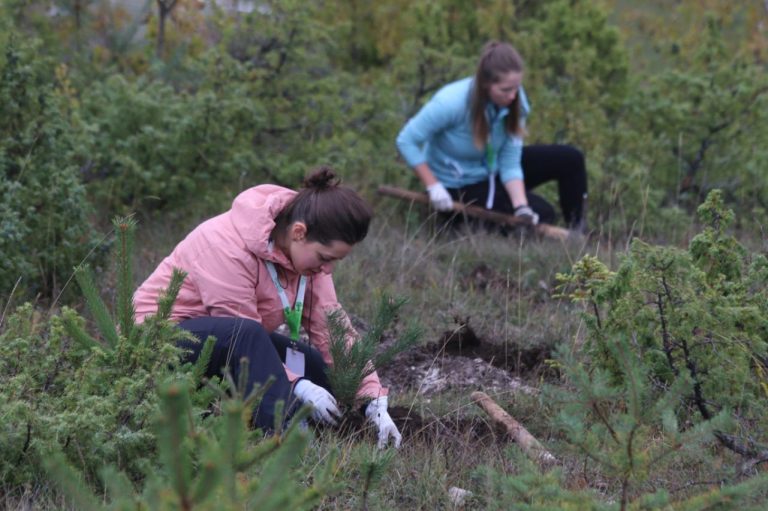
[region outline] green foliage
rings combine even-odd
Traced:
[[[254,165],[254,157],[249,146],[254,121],[246,117],[251,108],[247,99],[238,99],[239,89],[225,90],[218,94],[206,91],[177,94],[170,86],[157,82],[130,82],[120,75],[115,75],[103,81],[92,85],[83,94],[79,113],[83,124],[82,129],[89,135],[82,150],[88,155],[87,175],[90,191],[100,204],[114,210],[126,208],[148,211],[155,209],[179,209],[190,203],[203,206],[226,195],[232,196],[239,177]]]
[[[90,332],[83,317],[67,306],[58,314],[45,319],[27,303],[7,318],[7,324],[0,334],[0,399],[4,404],[2,409],[3,441],[0,445],[0,479],[5,484],[17,484],[40,477],[41,461],[57,450],[90,479],[104,464],[114,464],[135,476],[142,473],[151,462],[155,436],[150,426],[158,405],[155,389],[160,378],[171,371],[178,380],[190,381],[200,368],[180,368],[179,350],[174,344],[188,335],[168,321],[171,306],[183,279],[183,274],[177,272],[167,293],[161,300],[160,313],[135,326],[132,320],[121,325],[129,316],[132,306],[130,301],[118,300],[121,310],[112,315],[98,294],[88,269],[81,267],[77,273],[97,329],[95,335]],[[120,247],[131,247],[134,224],[124,219],[116,219]],[[130,264],[124,255],[117,258],[122,265]],[[117,271],[129,276],[130,270],[124,266]],[[117,296],[124,296],[127,291],[121,288]]]
[[[161,413],[156,423],[160,464],[143,482],[143,491],[136,491],[128,475],[110,466],[102,470],[100,474],[106,493],[106,502],[92,492],[62,456],[54,456],[45,461],[46,471],[79,509],[96,510],[150,509],[155,510],[197,509],[237,510],[254,506],[264,510],[311,509],[327,494],[335,490],[332,478],[336,458],[329,457],[321,468],[313,473],[311,485],[303,482],[309,475],[297,463],[308,446],[309,436],[298,427],[299,422],[309,414],[309,409],[302,409],[283,436],[274,435],[257,443],[253,433],[248,431],[248,418],[253,407],[237,395],[223,402],[222,414],[199,426],[191,419],[193,411],[187,386],[180,381],[168,381],[159,388]]]
[[[750,56],[726,51],[725,37],[717,20],[711,16],[690,59],[678,59],[677,65],[649,78],[642,87],[638,87],[632,99],[634,114],[632,124],[636,130],[646,130],[653,137],[647,142],[654,147],[649,163],[654,173],[653,186],[664,190],[669,199],[693,206],[701,200],[710,189],[719,188],[742,205],[745,217],[755,207],[765,208],[767,193],[762,176],[768,163],[768,150],[762,142],[768,136],[767,125],[768,80],[764,67],[754,62]]]
[[[92,210],[80,179],[75,137],[70,128],[66,102],[54,83],[52,62],[37,56],[38,49],[34,43],[24,43],[20,36],[11,33],[0,40],[0,182],[0,253],[4,254],[0,274],[0,295],[6,295],[21,278],[21,289],[52,297],[62,290],[70,275],[73,267],[88,257],[98,264],[102,254],[92,252],[100,244],[89,224],[89,216]]]
[[[362,492],[362,509],[368,509],[368,498],[370,493],[376,486],[380,484],[383,477],[390,467],[396,452],[395,450],[383,450],[376,448],[369,451],[361,451],[361,456],[358,462],[360,469],[360,476],[362,480],[361,490]]]
[[[768,300],[765,283],[768,261],[762,254],[749,254],[725,230],[734,213],[725,209],[719,192],[713,191],[698,211],[706,225],[703,232],[693,239],[688,251],[670,247],[651,246],[636,239],[617,272],[611,273],[591,259],[582,261],[571,275],[560,279],[572,286],[571,298],[589,303],[589,336],[585,346],[592,378],[598,378],[607,389],[624,388],[634,382],[645,382],[639,389],[648,385],[652,402],[683,388],[681,401],[668,405],[676,417],[697,422],[712,421],[722,413],[737,420],[736,436],[745,435],[758,442],[766,440],[766,362],[768,358],[766,339]],[[717,438],[726,446],[744,454],[754,453],[755,445],[745,449],[734,444],[731,437],[717,429]],[[633,366],[642,374],[629,373]],[[627,356],[635,361],[627,364]],[[617,345],[626,347],[617,352]]]
[[[384,334],[392,325],[407,300],[402,298],[394,299],[382,294],[375,319],[369,331],[354,343],[349,343],[351,327],[346,316],[339,310],[328,313],[328,322],[331,336],[330,341],[330,350],[334,363],[328,370],[329,381],[338,402],[349,409],[354,409],[356,402],[356,393],[363,379],[374,371],[376,367],[382,367],[389,363],[395,355],[417,344],[421,338],[421,328],[414,323],[407,326],[392,345],[380,350],[379,345]]]
[[[665,489],[642,495],[630,502],[609,502],[594,490],[582,489],[568,489],[565,483],[564,475],[559,469],[541,474],[524,457],[512,455],[521,466],[519,473],[511,475],[488,469],[477,470],[477,475],[485,485],[485,497],[481,499],[483,509],[494,510],[514,509],[524,511],[549,511],[553,510],[592,511],[615,511],[619,510],[648,511],[654,510],[665,511],[694,511],[740,509],[757,511],[763,505],[756,496],[768,489],[768,477],[761,475],[737,484],[722,486],[691,497],[674,501]]]
[[[105,305],[85,259],[98,268],[103,251],[88,220],[92,211],[85,193],[109,210],[163,213],[165,221],[186,213],[203,214],[252,184],[268,181],[294,187],[311,166],[328,162],[365,192],[384,182],[415,187],[413,176],[397,158],[393,140],[402,123],[441,85],[473,72],[478,51],[489,38],[508,40],[520,49],[527,66],[525,85],[533,103],[528,142],[569,142],[586,151],[590,184],[590,221],[611,241],[639,236],[674,240],[686,236],[694,207],[710,188],[723,188],[699,210],[705,226],[686,251],[635,242],[615,273],[596,258],[583,258],[574,268],[567,293],[586,306],[587,341],[580,356],[559,359],[568,391],[560,394],[559,432],[582,451],[598,451],[590,464],[628,487],[629,507],[697,509],[749,504],[742,496],[763,490],[764,477],[672,504],[665,491],[643,496],[653,484],[650,460],[689,459],[688,447],[711,438],[750,457],[765,452],[766,342],[766,258],[745,249],[726,231],[768,223],[765,48],[763,2],[738,3],[707,0],[699,4],[651,2],[631,6],[653,12],[643,23],[623,24],[621,38],[604,8],[627,3],[592,0],[511,1],[506,0],[264,1],[251,14],[196,10],[197,2],[179,2],[165,28],[165,53],[156,58],[157,17],[131,14],[109,2],[2,0],[0,4],[0,213],[0,297],[22,277],[18,294],[56,296],[74,268],[90,312],[87,320],[70,308],[49,319],[28,305],[0,318],[0,477],[9,488],[40,475],[39,460],[58,450],[76,470],[71,480],[93,482],[104,463],[117,465],[101,474],[109,499],[81,493],[78,508],[131,506],[186,494],[192,501],[218,487],[203,506],[212,506],[220,495],[248,494],[243,480],[231,477],[232,445],[246,445],[243,437],[222,434],[225,417],[213,417],[201,427],[199,412],[222,387],[191,390],[184,436],[149,489],[132,486],[155,468],[159,450],[173,447],[150,426],[160,404],[156,384],[179,365],[174,326],[164,321],[176,292],[165,294],[157,318],[134,326],[130,306],[130,266],[119,262],[114,307]],[[408,232],[408,248],[386,262],[400,287],[422,296],[435,324],[461,310],[479,311],[474,322],[508,338],[510,300],[527,343],[550,342],[570,335],[569,306],[551,314],[548,286],[555,258],[551,247],[526,244],[517,279],[504,278],[509,246],[498,246],[498,273],[481,294],[472,292],[450,245],[432,261],[432,242]],[[618,508],[600,496],[575,490],[565,476],[524,471],[488,482],[487,508]],[[643,52],[663,53],[663,61],[641,55],[628,63],[623,40],[640,31]],[[173,374],[190,390],[201,378],[210,343],[198,363]],[[356,353],[349,366],[362,375],[378,350]],[[194,438],[211,436],[217,462],[210,464]],[[377,481],[376,459],[351,479]],[[182,458],[191,462],[174,481],[169,472]],[[371,282],[354,292],[365,310]],[[706,24],[686,22],[703,19],[702,7],[718,9]],[[359,375],[338,384],[355,392]],[[119,238],[122,255],[130,254],[130,238]],[[537,271],[537,259],[550,261],[549,271]],[[658,458],[664,446],[675,448],[669,458]],[[465,255],[476,260],[475,239]],[[738,209],[735,221],[722,202]],[[700,459],[709,460],[711,449],[700,449]],[[340,343],[339,361],[349,354]]]
[[[558,471],[551,471],[541,475],[523,456],[512,455],[522,466],[521,473],[514,475],[505,474],[484,467],[477,471],[477,477],[481,479],[484,486],[482,508],[490,510],[518,509],[528,511],[563,510],[594,511],[616,509],[612,505],[603,503],[595,493],[590,491],[572,491],[565,488],[562,474]]]
[[[526,89],[531,97],[533,112],[531,122],[532,140],[541,143],[571,143],[588,152],[601,145],[614,122],[626,96],[628,81],[628,65],[626,53],[620,44],[618,30],[609,24],[607,10],[595,2],[547,1],[542,7],[539,16],[532,16],[521,23],[522,33],[509,35],[526,59],[530,77],[526,79]]]
[[[654,388],[650,375],[654,368],[637,353],[635,345],[625,336],[616,336],[604,347],[617,365],[609,371],[599,366],[578,361],[563,348],[557,357],[564,368],[570,388],[566,390],[552,388],[554,402],[561,408],[557,418],[557,427],[565,434],[568,443],[599,466],[602,473],[620,482],[622,504],[626,503],[638,494],[642,484],[663,461],[674,454],[680,455],[683,449],[694,452],[713,440],[713,429],[725,429],[728,416],[724,413],[694,427],[682,427],[678,422],[676,411],[678,404],[691,390],[691,381],[681,376],[661,392]]]
[[[222,27],[222,50],[239,64],[234,69],[237,82],[243,85],[239,97],[249,97],[258,108],[259,126],[250,132],[259,172],[276,182],[296,186],[310,168],[320,163],[331,164],[356,181],[377,180],[375,174],[395,165],[381,155],[393,152],[393,134],[400,124],[392,108],[392,95],[385,76],[368,77],[354,75],[339,68],[330,58],[336,34],[319,22],[319,4],[293,0],[263,2],[262,8],[243,16],[235,23],[227,22]],[[218,81],[217,75],[208,74],[210,84]]]

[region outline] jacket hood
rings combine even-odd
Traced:
[[[260,185],[248,189],[242,192],[234,199],[230,213],[232,225],[241,237],[249,251],[259,258],[273,261],[286,268],[293,269],[292,262],[279,250],[272,250],[269,243],[271,234],[276,224],[275,219],[278,215],[296,195],[295,191],[275,185]]]

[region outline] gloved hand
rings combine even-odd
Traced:
[[[523,205],[515,208],[514,212],[514,216],[518,218],[525,219],[530,222],[531,225],[537,225],[539,221],[539,215],[532,210],[529,205]]]
[[[446,188],[439,182],[437,182],[427,187],[427,190],[432,207],[436,210],[442,212],[451,210],[453,206],[453,200]]]
[[[377,427],[378,433],[378,440],[377,447],[381,449],[385,448],[389,442],[390,435],[394,440],[394,447],[399,448],[402,437],[387,410],[388,404],[388,398],[385,396],[372,400],[367,406],[365,412],[366,418],[372,422]]]
[[[322,421],[332,425],[336,425],[336,418],[340,417],[341,413],[338,408],[335,398],[325,389],[317,385],[306,379],[301,379],[294,385],[294,393],[303,403],[312,405],[312,415],[314,420],[318,422]]]

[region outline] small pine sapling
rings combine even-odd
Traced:
[[[376,367],[382,367],[387,364],[399,353],[419,343],[422,335],[421,327],[415,323],[409,324],[393,344],[381,350],[381,340],[385,332],[394,326],[400,311],[407,302],[405,298],[392,298],[383,294],[378,305],[373,326],[361,337],[353,342],[353,329],[347,316],[340,310],[330,312],[327,317],[330,333],[330,350],[334,363],[328,370],[328,377],[335,396],[340,406],[350,410],[356,409],[357,401],[357,392],[364,378],[373,372]]]

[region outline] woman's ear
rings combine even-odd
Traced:
[[[304,241],[306,237],[307,233],[307,227],[305,223],[300,221],[297,221],[292,224],[290,228],[290,236],[292,241]]]

